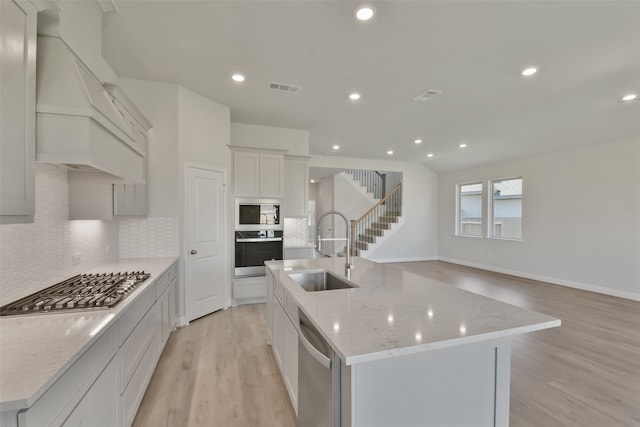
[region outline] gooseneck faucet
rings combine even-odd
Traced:
[[[316,228],[316,233],[318,245],[317,249],[320,250],[320,246],[322,241],[320,230],[320,225],[323,218],[329,215],[334,214],[340,216],[345,221],[346,235],[346,252],[345,275],[348,278],[350,278],[351,272],[355,267],[352,261],[351,250],[351,238],[350,225],[349,221],[346,216],[342,212],[331,210],[324,213],[318,218]]]

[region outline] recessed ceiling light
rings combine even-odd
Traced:
[[[375,13],[373,8],[369,6],[363,6],[365,7],[361,7],[356,10],[356,15],[357,19],[362,21],[366,21],[372,18],[374,14]]]
[[[528,67],[521,72],[522,75],[527,77],[530,76],[531,76],[537,73],[539,69],[538,67]]]
[[[314,179],[310,179],[310,183],[315,183],[315,180]]]
[[[338,145],[333,145],[332,148],[334,150],[339,150],[340,148],[340,146]]]
[[[358,93],[352,93],[349,95],[349,99],[355,101],[355,100],[359,100],[361,97],[362,96]]]
[[[232,75],[232,79],[237,82],[241,82],[245,81],[245,76],[241,74],[237,73]]]
[[[466,148],[467,146],[467,144],[466,143],[463,143],[459,144],[459,147],[462,148]]]
[[[428,153],[427,156],[429,158],[431,158],[435,155],[432,153]]]
[[[627,94],[621,98],[621,100],[626,102],[627,101],[632,101],[638,99],[638,94]]]
[[[416,144],[420,144],[422,143],[422,139],[418,139],[420,138],[414,140],[415,145]]]
[[[392,150],[388,150],[387,153],[389,155],[393,155],[394,153],[394,151]]]

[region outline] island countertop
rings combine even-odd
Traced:
[[[123,271],[144,270],[152,275],[141,284],[126,298],[113,309],[82,310],[58,313],[9,316],[0,318],[0,411],[10,411],[29,407],[115,322],[131,303],[159,278],[176,261],[178,257],[160,257],[156,258],[139,258],[114,261],[86,271],[86,273],[102,273],[112,271]]]
[[[434,350],[560,326],[560,320],[552,317],[488,298],[447,284],[382,264],[354,257],[355,268],[351,273],[350,280],[357,288],[312,292],[307,292],[289,277],[290,273],[311,270],[328,270],[344,278],[345,258],[335,258],[271,261],[265,263],[307,316],[344,362],[348,365],[425,351]]]

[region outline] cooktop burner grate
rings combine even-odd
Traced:
[[[90,274],[83,274],[75,276],[6,305],[0,307],[0,316],[28,314],[38,314],[78,309],[106,309],[114,307],[133,291],[138,284],[149,278],[150,274],[143,271],[135,272]]]

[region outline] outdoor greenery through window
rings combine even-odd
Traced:
[[[457,235],[472,236],[482,237],[482,183],[471,183],[473,184],[458,185],[458,214]]]
[[[519,240],[522,240],[522,194],[523,182],[522,178],[495,180],[491,181],[491,189],[492,193],[490,211],[490,237]]]

